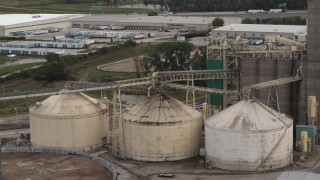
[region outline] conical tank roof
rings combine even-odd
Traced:
[[[284,115],[270,108],[257,100],[243,100],[231,106],[217,114],[207,119],[205,123],[208,127],[214,128],[230,130],[249,131],[253,131],[257,130],[259,131],[268,130],[272,130],[281,129],[292,125],[293,123],[291,119]]]
[[[128,110],[123,114],[123,120],[141,123],[160,124],[182,123],[189,122],[201,119],[201,113],[191,107],[186,105],[178,100],[166,95],[158,95],[146,98],[141,102],[134,106]]]
[[[40,103],[38,103],[35,105],[30,107],[30,114],[35,116],[56,117],[76,117],[97,114],[101,112],[100,103],[96,100],[92,98],[81,93],[76,93],[72,94],[67,94],[55,95],[51,96]]]

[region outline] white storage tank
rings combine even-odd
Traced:
[[[284,167],[291,163],[292,159],[293,143],[293,121],[283,114],[281,114],[256,100],[243,100],[219,113],[209,118],[205,122],[205,142],[206,160],[214,166],[222,169],[238,171],[261,171],[274,169]]]
[[[147,98],[130,109],[123,114],[124,132],[124,136],[125,154],[126,158],[131,159],[145,161],[170,161],[190,158],[198,155],[202,133],[202,120],[201,113],[173,98],[165,95],[158,95]]]
[[[30,107],[30,119],[31,141],[34,146],[53,147],[70,149],[82,151],[86,151],[100,147],[107,142],[109,126],[107,114],[105,105],[100,103],[96,100],[81,93],[75,94],[64,94],[51,96],[40,103]]]

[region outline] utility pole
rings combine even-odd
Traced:
[[[83,5],[82,0],[80,1],[81,9],[81,13],[83,10]]]
[[[0,137],[0,180],[2,180],[3,179],[2,174],[2,148],[1,150],[2,146],[2,140]]]
[[[42,0],[41,4],[42,14],[44,10],[43,8],[45,7],[43,7],[44,5],[44,1]]]
[[[16,124],[18,125],[17,110],[16,106],[15,108],[14,106],[15,112],[15,116]]]
[[[2,94],[4,98],[4,87],[6,86],[2,86]],[[3,100],[3,105],[4,103],[3,107],[5,107],[5,100]],[[1,179],[0,178],[0,180],[1,180]]]

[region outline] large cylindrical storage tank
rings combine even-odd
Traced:
[[[198,155],[201,140],[202,130],[202,118],[201,113],[194,109],[171,97],[164,95],[158,95],[151,97],[149,97],[128,110],[123,114],[124,134],[125,156],[130,159],[145,161],[170,161],[190,158]]]
[[[62,148],[83,151],[94,149],[100,147],[107,142],[109,126],[107,114],[106,110],[106,106],[100,103],[96,100],[81,93],[75,94],[64,94],[51,96],[43,101],[29,108],[30,112],[31,143],[35,146]]]
[[[256,100],[243,100],[215,115],[209,118],[205,122],[205,144],[206,160],[214,166],[222,169],[238,171],[261,171],[274,169],[284,167],[291,163],[292,159],[293,143],[293,121],[286,116],[270,108]]]

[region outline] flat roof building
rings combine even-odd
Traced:
[[[54,49],[36,48],[25,48],[7,47],[0,47],[0,54],[9,55],[9,54],[22,55],[42,56],[46,56],[49,52],[50,53],[60,54],[61,55],[65,53],[65,51],[60,49]]]
[[[69,49],[81,49],[85,48],[85,44],[89,42],[79,39],[70,39],[70,40],[52,41],[11,41],[13,42],[0,43],[0,47],[22,48],[50,48]]]
[[[89,27],[100,25],[112,27],[113,26],[124,26],[128,29],[137,29],[156,30],[162,28],[180,28],[184,27],[187,28],[191,28],[198,31],[206,31],[211,30],[212,26],[212,22],[216,17],[200,17],[178,16],[157,16],[135,15],[88,15],[90,16],[85,16],[77,18],[71,20],[72,22],[72,27],[77,28],[91,28]],[[235,17],[229,17],[223,18],[226,24],[237,23],[241,23],[241,18]]]
[[[212,30],[212,35],[216,36],[221,35],[225,35],[229,37],[235,37],[237,36],[253,38],[262,38],[266,36],[264,35],[278,35],[286,38],[295,40],[295,37],[299,35],[306,35],[307,33],[307,26],[303,25],[277,25],[255,24],[230,24],[225,26],[218,28]]]
[[[14,32],[33,30],[37,29],[53,27],[60,28],[67,28],[71,26],[71,22],[70,20],[74,18],[84,16],[82,15],[76,14],[78,15],[72,14],[3,14],[5,15],[0,15],[0,36],[9,36]]]

